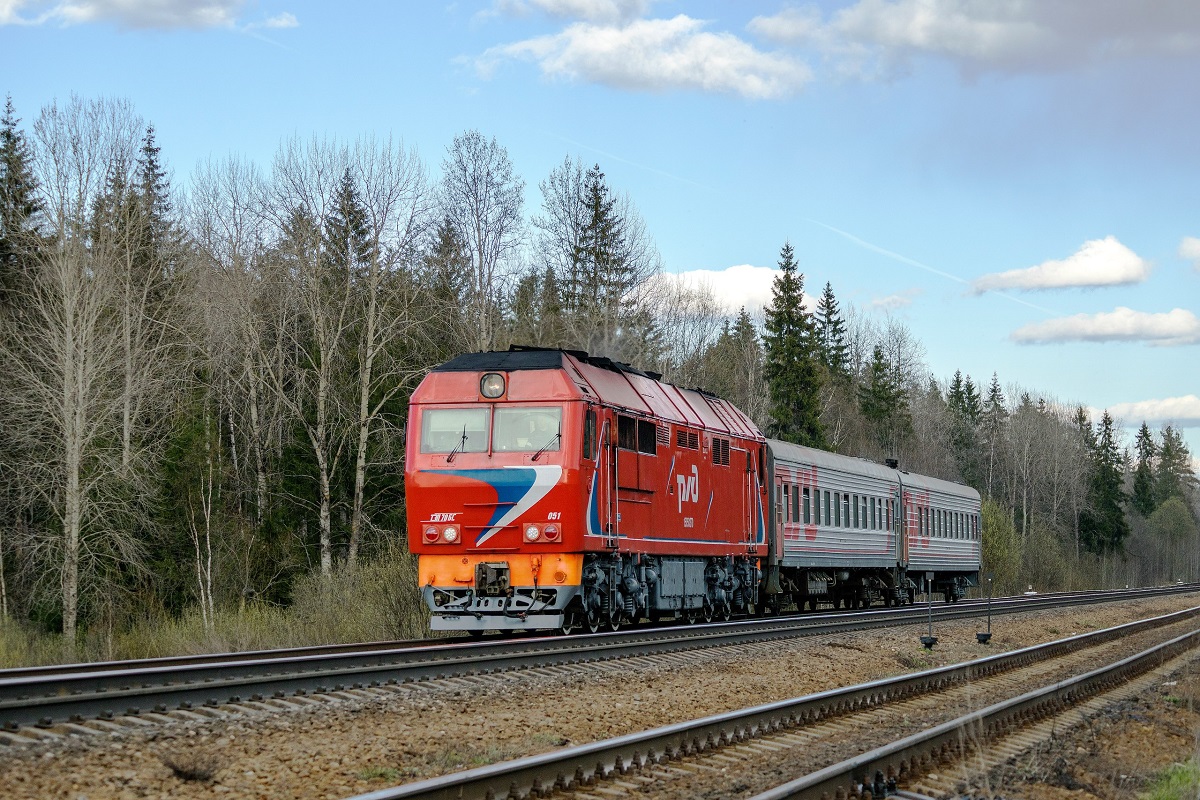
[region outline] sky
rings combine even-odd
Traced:
[[[993,376],[1068,403],[1109,410],[1124,426],[1175,424],[1200,456],[1200,5],[1192,0],[827,0],[823,2],[681,2],[669,0],[480,0],[476,2],[315,2],[303,0],[0,0],[1,91],[9,93],[26,127],[54,99],[123,97],[151,124],[178,187],[203,160],[238,153],[265,167],[286,137],[391,135],[417,150],[435,176],[454,136],[473,128],[503,144],[526,185],[526,215],[538,213],[540,183],[567,155],[600,165],[611,187],[632,199],[662,255],[665,270],[708,284],[730,309],[764,304],[782,244],[792,243],[810,294],[830,283],[841,304],[902,322],[922,341],[931,373],[945,381],[958,369],[985,387]]]

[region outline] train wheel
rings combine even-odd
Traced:
[[[729,603],[726,603],[722,606],[720,614],[722,621],[729,621],[732,617],[732,609]]]
[[[602,626],[602,622],[600,616],[592,611],[587,611],[585,622],[587,628],[590,633],[598,633]]]
[[[702,615],[704,622],[708,623],[713,621],[714,617],[714,608],[705,600],[702,611]]]
[[[559,627],[558,632],[563,635],[568,635],[580,628],[580,625],[577,613],[573,611],[564,611],[563,621]]]
[[[622,623],[622,617],[619,613],[610,617],[608,621],[608,629],[615,632],[620,630]]]

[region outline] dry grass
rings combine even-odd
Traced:
[[[415,558],[399,547],[353,570],[341,566],[327,580],[312,574],[295,583],[292,606],[281,608],[259,604],[218,610],[211,626],[206,626],[198,611],[191,611],[178,618],[159,617],[136,620],[103,642],[99,637],[87,637],[67,656],[61,636],[32,631],[10,620],[0,619],[0,668],[81,661],[146,658],[190,654],[230,652],[335,643],[421,638],[429,635],[428,613],[419,595]]]

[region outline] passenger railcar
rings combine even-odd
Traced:
[[[418,555],[420,584],[436,630],[612,629],[643,618],[677,617],[691,621],[798,605],[857,606],[911,602],[916,591],[928,588],[954,601],[977,580],[979,565],[979,495],[967,487],[856,459],[766,439],[746,415],[719,397],[661,382],[659,376],[579,352],[517,347],[509,351],[465,354],[431,371],[412,396],[407,441],[406,496],[410,549]]]

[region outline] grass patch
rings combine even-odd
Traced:
[[[0,619],[0,668],[113,659],[129,659],[230,652],[350,642],[383,641],[429,637],[429,615],[421,599],[417,581],[416,558],[399,545],[353,569],[340,565],[327,579],[312,573],[294,584],[292,606],[284,608],[258,603],[218,608],[214,620],[207,627],[197,609],[175,617],[155,613],[131,619],[110,632],[94,630],[84,634],[73,648],[66,647],[61,635],[40,632],[10,619]]]
[[[356,775],[360,780],[369,781],[397,781],[404,777],[404,773],[400,770],[392,767],[370,766],[359,771]]]
[[[1196,797],[1200,786],[1200,763],[1192,762],[1174,764],[1169,767],[1154,780],[1146,793],[1138,795],[1141,800],[1189,800]]]

